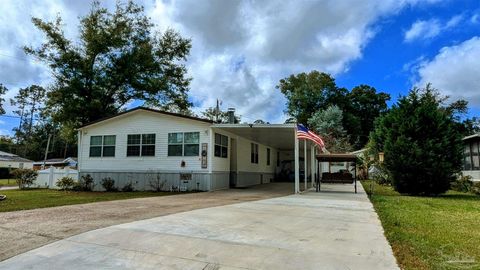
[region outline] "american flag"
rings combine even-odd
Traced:
[[[300,124],[297,124],[297,130],[296,135],[297,133],[297,139],[305,139],[310,140],[317,144],[320,148],[320,149],[324,149],[325,147],[325,145],[321,137],[309,130],[304,126]]]

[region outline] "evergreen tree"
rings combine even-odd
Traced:
[[[16,106],[16,110],[12,111],[20,118],[20,122],[18,128],[14,128],[18,143],[21,143],[30,137],[32,133],[32,129],[34,124],[34,120],[39,117],[39,114],[42,110],[46,95],[46,90],[42,87],[37,85],[33,85],[28,87],[20,89],[17,95],[15,95],[13,99],[10,100],[12,106]]]
[[[463,145],[461,139],[462,137],[458,130],[454,113],[449,106],[443,106],[444,99],[437,92],[428,85],[425,89],[413,89],[407,96],[401,97],[391,110],[377,121],[375,130],[372,134],[373,146],[378,151],[383,151],[385,156],[384,165],[391,175],[394,187],[398,192],[417,195],[430,195],[441,194],[448,190],[455,174],[461,170]]]

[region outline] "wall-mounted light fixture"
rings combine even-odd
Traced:
[[[382,163],[384,162],[384,154],[385,153],[381,152],[379,154],[379,162]]]

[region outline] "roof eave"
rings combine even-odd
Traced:
[[[114,115],[109,117],[102,118],[98,120],[88,123],[76,129],[78,131],[82,130],[89,127],[93,126],[108,120],[114,119],[114,118],[141,110],[151,112],[157,113],[165,115],[187,119],[195,121],[198,121],[207,123],[211,124],[215,123],[212,120],[195,117],[183,115],[175,113],[167,112],[159,110],[143,107],[140,106]]]

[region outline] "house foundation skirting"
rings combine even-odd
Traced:
[[[233,184],[234,187],[244,187],[261,184],[269,183],[273,181],[275,175],[274,173],[254,172],[236,172],[238,173],[233,173],[233,179],[234,177],[235,181]]]
[[[179,190],[180,191],[193,191],[197,190],[202,191],[210,191],[230,188],[229,187],[229,172],[215,172],[211,173],[199,172],[165,172],[159,171],[137,172],[115,172],[81,171],[79,174],[79,179],[88,174],[93,178],[95,183],[94,190],[100,191],[104,190],[101,184],[102,179],[109,177],[115,181],[115,186],[120,190],[125,186],[129,184],[137,191],[143,191],[154,190],[158,187],[165,191]]]

